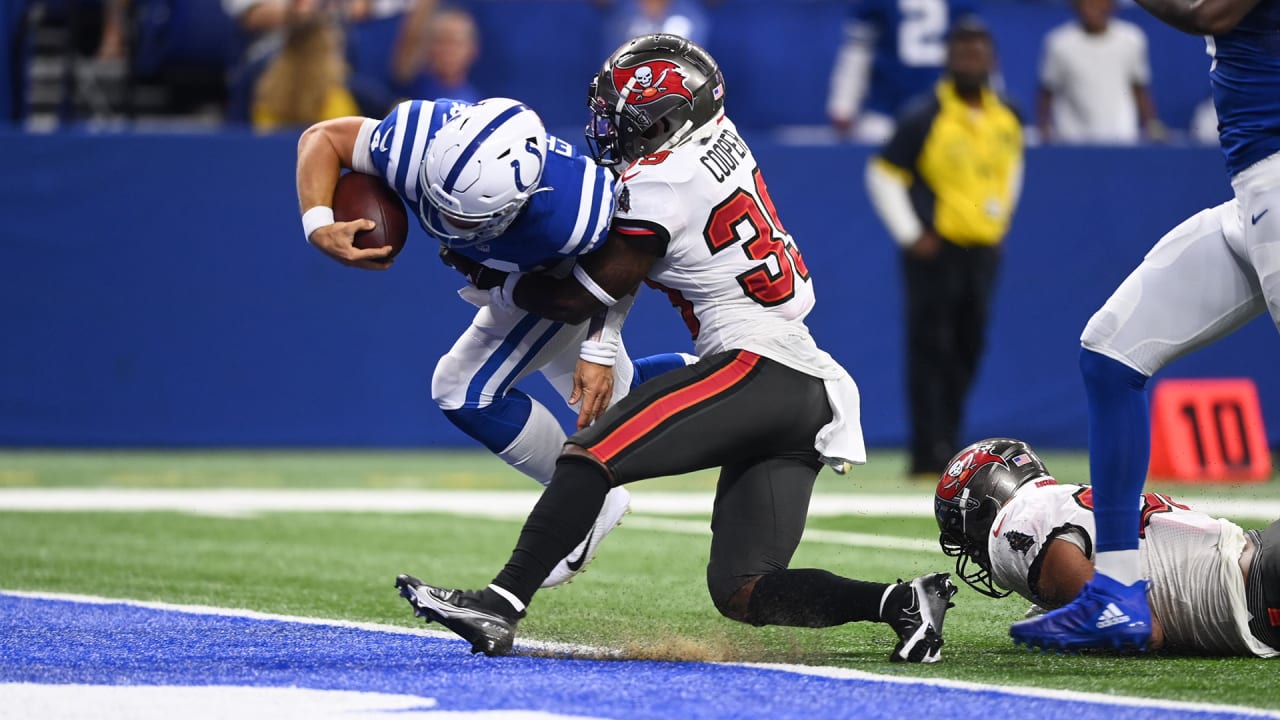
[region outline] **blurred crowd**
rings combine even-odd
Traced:
[[[0,115],[32,130],[84,123],[175,122],[213,126],[244,124],[263,130],[298,127],[333,116],[361,114],[380,118],[401,99],[447,97],[472,101],[498,92],[476,81],[472,70],[486,59],[476,10],[483,0],[9,0],[4,18],[6,77]],[[1151,93],[1153,76],[1146,35],[1139,26],[1115,16],[1114,0],[1055,0],[1070,5],[1076,17],[1044,35],[1036,63],[1038,91],[1030,107],[1019,108],[1031,142],[1128,144],[1169,139]],[[832,137],[877,144],[891,135],[895,117],[911,99],[931,88],[942,72],[944,30],[957,16],[984,14],[977,0],[847,0],[841,38],[831,48],[826,112]],[[656,31],[676,33],[708,46],[716,10],[731,10],[736,0],[572,0],[597,8],[599,38],[547,37],[549,53],[560,43],[587,43],[599,48],[599,59],[627,38]],[[1207,101],[1189,118],[1176,118],[1174,124],[1199,141],[1215,142],[1216,119]],[[1001,58],[1002,63],[1032,64],[1032,57]]]

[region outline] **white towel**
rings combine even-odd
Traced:
[[[820,429],[815,440],[815,447],[822,461],[841,475],[849,471],[852,465],[866,464],[866,450],[860,423],[860,395],[857,385],[847,372],[843,372],[841,378],[824,380],[829,403],[832,410],[832,421]]]

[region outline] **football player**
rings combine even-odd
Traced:
[[[446,99],[405,101],[383,120],[350,116],[313,125],[301,136],[298,149],[297,186],[306,237],[315,246],[346,265],[385,270],[390,248],[362,249],[353,246],[354,233],[374,227],[369,219],[335,223],[330,205],[342,167],[383,178],[415,212],[425,232],[448,252],[447,262],[470,261],[468,272],[477,279],[494,270],[566,272],[568,264],[600,247],[614,206],[614,178],[562,140],[548,135],[537,113],[515,100],[496,98],[473,104]],[[611,402],[623,396],[634,382],[687,362],[684,355],[655,356],[633,366],[622,347],[620,330],[633,295],[578,325],[539,318],[515,307],[489,305],[487,296],[470,286],[460,294],[480,307],[471,324],[435,368],[431,394],[450,421],[516,469],[547,485],[566,434],[549,410],[514,386],[537,370],[572,404],[580,403],[579,426],[587,426]],[[620,488],[609,496],[591,529],[583,531],[578,547],[567,553],[546,580],[548,586],[564,583],[583,567],[629,507],[629,493]]]
[[[851,136],[862,142],[882,143],[892,135],[895,119],[913,98],[930,92],[941,76],[946,58],[946,39],[954,23],[963,17],[977,13],[977,0],[856,0],[851,3],[831,78],[827,107],[830,120],[839,134]]]
[[[1057,608],[1071,601],[1092,575],[1095,543],[1094,491],[1088,486],[1058,483],[1027,444],[1013,439],[995,438],[977,442],[957,454],[937,485],[934,504],[943,552],[957,558],[957,574],[978,592],[996,598],[1014,592],[1044,608]],[[1151,628],[1150,647],[1220,655],[1280,657],[1280,629],[1275,621],[1280,603],[1280,520],[1261,530],[1245,531],[1228,520],[1213,518],[1157,493],[1147,493],[1138,501],[1141,574],[1150,582]],[[1111,622],[1122,622],[1119,608],[1105,614]]]
[[[1014,624],[1010,630],[1014,642],[1036,647],[1064,649],[1146,645],[1150,635],[1146,581],[1142,579],[1139,557],[1140,498],[1149,463],[1150,435],[1147,383],[1151,376],[1171,362],[1229,334],[1268,310],[1274,323],[1280,326],[1280,125],[1280,54],[1273,39],[1280,33],[1280,0],[1137,0],[1150,13],[1180,30],[1206,35],[1211,62],[1209,76],[1219,121],[1220,142],[1234,191],[1234,200],[1194,215],[1164,236],[1086,325],[1081,338],[1080,364],[1088,399],[1090,464],[1097,526],[1096,572],[1075,601],[1053,612]]]
[[[590,84],[588,141],[599,163],[620,168],[622,185],[608,243],[576,263],[571,280],[519,273],[487,282],[495,305],[513,304],[550,319],[576,323],[614,305],[644,281],[665,291],[684,317],[702,360],[642,385],[567,442],[550,485],[530,514],[508,564],[484,590],[466,592],[429,585],[410,575],[397,577],[397,586],[417,614],[441,623],[472,643],[473,651],[494,655],[511,651],[516,626],[545,576],[590,526],[610,491],[629,482],[721,467],[711,522],[713,532],[706,581],[714,605],[725,616],[748,624],[824,627],[859,621],[888,623],[899,637],[890,660],[932,663],[940,658],[943,618],[956,588],[944,572],[892,584],[849,579],[824,570],[788,568],[803,531],[813,485],[823,463],[842,470],[865,461],[857,386],[846,371],[815,343],[803,321],[815,303],[811,275],[795,242],[783,226],[753,154],[724,112],[724,83],[716,63],[703,49],[676,35],[656,34],[633,39],[615,52]]]

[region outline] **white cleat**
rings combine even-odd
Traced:
[[[542,588],[556,587],[572,580],[593,559],[600,544],[604,537],[620,524],[623,516],[630,511],[630,494],[624,487],[616,487],[607,494],[602,509],[584,540],[580,543],[563,559],[558,563],[542,584]]]

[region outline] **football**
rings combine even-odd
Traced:
[[[379,177],[357,172],[349,172],[341,176],[335,189],[332,208],[336,222],[346,222],[362,219],[372,220],[377,226],[372,230],[358,232],[353,243],[361,249],[377,248],[389,245],[394,248],[390,257],[394,257],[403,249],[407,236],[408,226],[405,206],[395,191]]]

